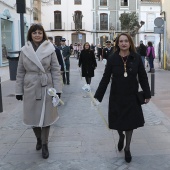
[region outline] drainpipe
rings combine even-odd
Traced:
[[[164,28],[163,41],[163,69],[166,69],[167,63],[166,47],[167,44],[166,39],[167,34],[166,31],[166,13],[167,12],[163,11],[159,14],[162,15],[164,15]]]

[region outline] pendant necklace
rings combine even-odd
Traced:
[[[127,61],[128,57],[129,56],[122,57],[121,55],[122,60],[124,64],[124,77],[127,77],[128,76],[126,66]]]

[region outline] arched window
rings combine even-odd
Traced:
[[[100,30],[108,30],[108,14],[105,13],[101,13],[100,16]]]
[[[100,0],[100,6],[107,6],[107,0]]]
[[[54,29],[62,29],[61,16],[61,11],[54,11]]]

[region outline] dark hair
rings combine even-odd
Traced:
[[[39,30],[43,32],[43,41],[46,40],[48,40],[46,34],[42,25],[40,24],[34,24],[29,28],[27,36],[27,41],[32,41],[32,35],[31,37],[32,32],[36,32],[34,31]]]
[[[133,41],[131,37],[128,33],[122,33],[117,36],[119,37],[116,37],[115,44],[115,51],[120,51],[120,49],[118,45],[119,44],[119,40],[120,36],[124,35],[125,36],[128,38],[130,45],[129,51],[132,52],[130,51],[135,52],[136,52],[136,51]]]
[[[85,45],[88,44],[89,45],[89,49],[88,49],[90,51],[90,44],[87,42],[85,42],[84,46],[83,44],[83,48],[84,50],[88,50],[87,49],[86,49],[85,49]]]
[[[153,46],[151,41],[148,41],[147,45],[148,44],[149,47],[150,45],[152,47]]]
[[[53,37],[48,37],[49,40],[53,41]]]

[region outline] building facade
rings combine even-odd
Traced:
[[[66,44],[68,45],[76,43],[80,43],[83,44],[87,41],[91,44],[93,40],[92,35],[92,28],[93,24],[92,7],[93,1],[91,0],[52,0],[47,3],[41,3],[41,17],[42,23],[44,27],[48,37],[52,37],[56,45],[60,45],[60,41],[61,37],[66,38]]]
[[[138,43],[140,40],[144,40],[143,41],[146,46],[149,40],[150,41],[152,42],[155,49],[156,57],[156,58],[160,60],[161,58],[161,53],[162,49],[160,45],[161,41],[160,42],[161,36],[161,34],[157,33],[154,32],[154,27],[156,27],[154,23],[155,19],[159,17],[161,17],[160,14],[161,5],[160,0],[141,0],[139,3],[140,10],[139,15],[139,20],[141,20],[145,22],[145,23],[141,29],[139,31],[139,39]]]
[[[21,43],[20,24],[20,16],[17,12],[16,14],[16,1],[7,0],[5,1],[0,0],[0,66],[3,66],[8,65],[7,54],[10,51],[19,51],[21,48]],[[24,19],[25,27],[24,25],[25,35],[25,41],[28,29],[29,26],[32,21],[32,17],[31,2],[33,1],[29,0],[31,1],[26,1],[27,11],[26,15],[25,13],[24,15]]]
[[[162,36],[163,42],[163,55],[164,53],[163,58],[163,68],[166,69],[170,70],[170,9],[169,11],[170,1],[168,0],[161,0],[161,9],[160,13],[162,17],[164,20],[164,35]]]
[[[117,34],[121,32],[121,24],[119,18],[120,17],[122,13],[127,12],[125,13],[134,12],[138,13],[139,11],[139,5],[138,0],[94,0],[93,12],[94,20],[93,31],[94,39],[95,39],[97,44],[105,45],[105,43],[107,39],[112,40],[117,36]]]

